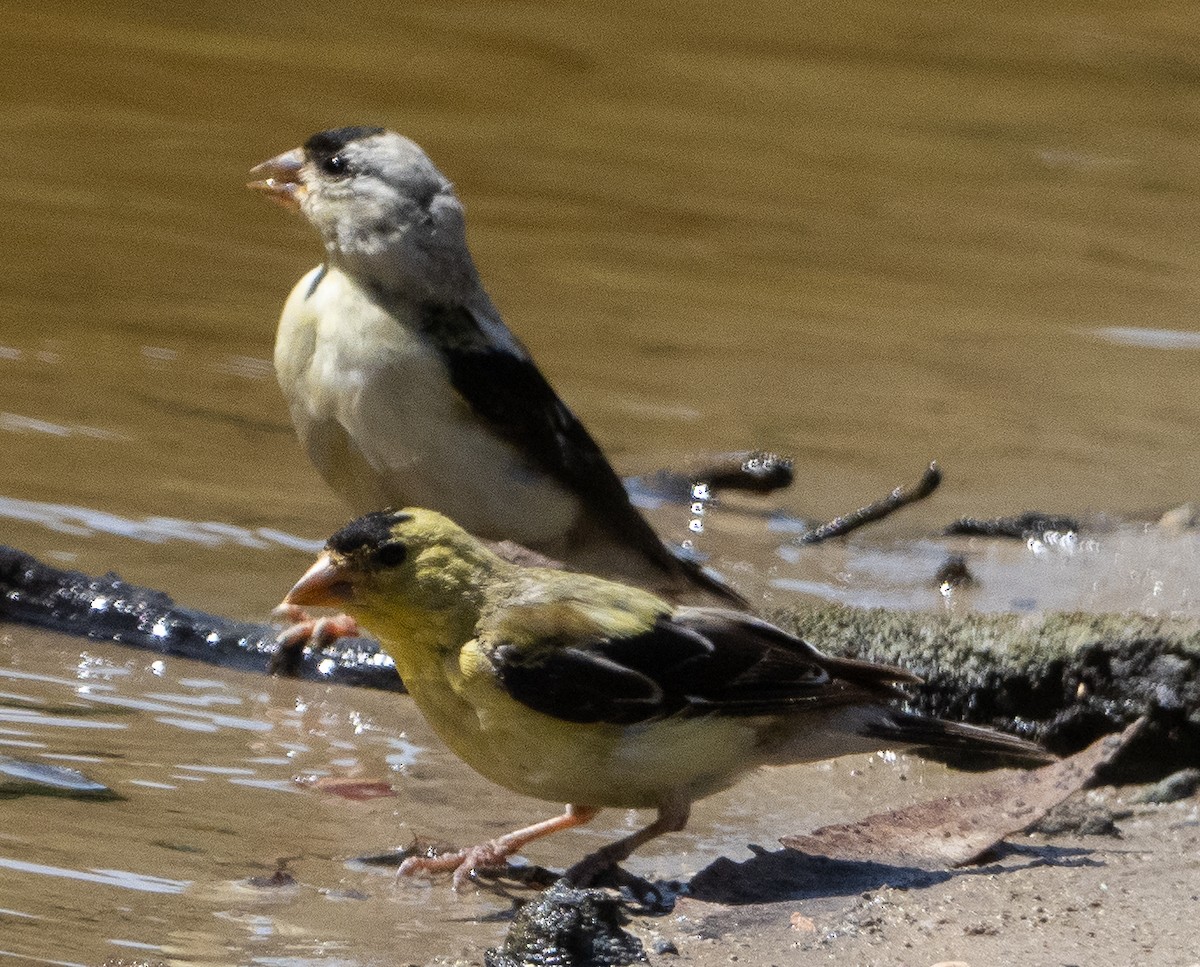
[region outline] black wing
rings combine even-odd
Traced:
[[[505,330],[512,346],[500,345],[486,333],[471,309],[460,305],[426,304],[420,310],[420,325],[440,351],[454,388],[472,408],[536,467],[581,496],[593,521],[626,543],[632,543],[668,573],[687,573],[705,586],[733,600],[740,600],[727,587],[704,574],[698,565],[674,556],[628,499],[627,491],[602,451],[572,411],[560,399],[523,347]]]
[[[690,608],[677,611],[673,617],[661,617],[649,631],[633,637],[552,646],[531,651],[500,643],[490,651],[495,672],[510,695],[530,708],[569,722],[629,725],[677,715],[758,715],[889,698],[899,694],[892,685],[916,679],[898,668],[827,657],[803,641],[759,619],[717,609]]]
[[[484,331],[470,309],[455,305],[424,305],[421,310],[421,327],[440,351],[455,389],[479,415],[539,468],[574,491],[584,493],[597,507],[607,511],[631,508],[623,485],[590,435],[554,391],[533,362],[514,339],[513,347],[497,346]],[[636,512],[638,521],[652,534]]]

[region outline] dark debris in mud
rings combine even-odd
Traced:
[[[487,951],[484,958],[485,967],[618,967],[649,962],[641,941],[623,929],[625,918],[618,898],[602,890],[580,890],[558,883],[521,907],[501,947]]]
[[[1200,788],[1200,769],[1188,768],[1176,772],[1159,781],[1148,786],[1133,797],[1130,802],[1140,804],[1161,804],[1175,802],[1195,795]]]

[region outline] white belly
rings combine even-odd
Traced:
[[[300,440],[325,480],[359,513],[388,507],[421,506],[439,510],[482,538],[511,539],[535,547],[550,547],[574,526],[580,509],[577,500],[554,480],[529,466],[510,445],[489,432],[454,389],[438,353],[416,336],[413,319],[398,319],[384,310],[345,275],[332,268],[309,296],[317,268],[298,282],[283,309],[275,349],[275,368]]]

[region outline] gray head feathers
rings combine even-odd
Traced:
[[[385,295],[465,303],[476,301],[479,281],[466,244],[464,212],[450,182],[415,142],[393,132],[373,127],[347,127],[316,133],[305,143],[304,196],[300,208],[321,234],[330,262]]]

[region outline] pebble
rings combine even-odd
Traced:
[[[1131,798],[1130,802],[1146,804],[1159,804],[1173,802],[1192,796],[1200,786],[1200,769],[1189,768],[1175,772],[1159,782],[1148,786]]]

